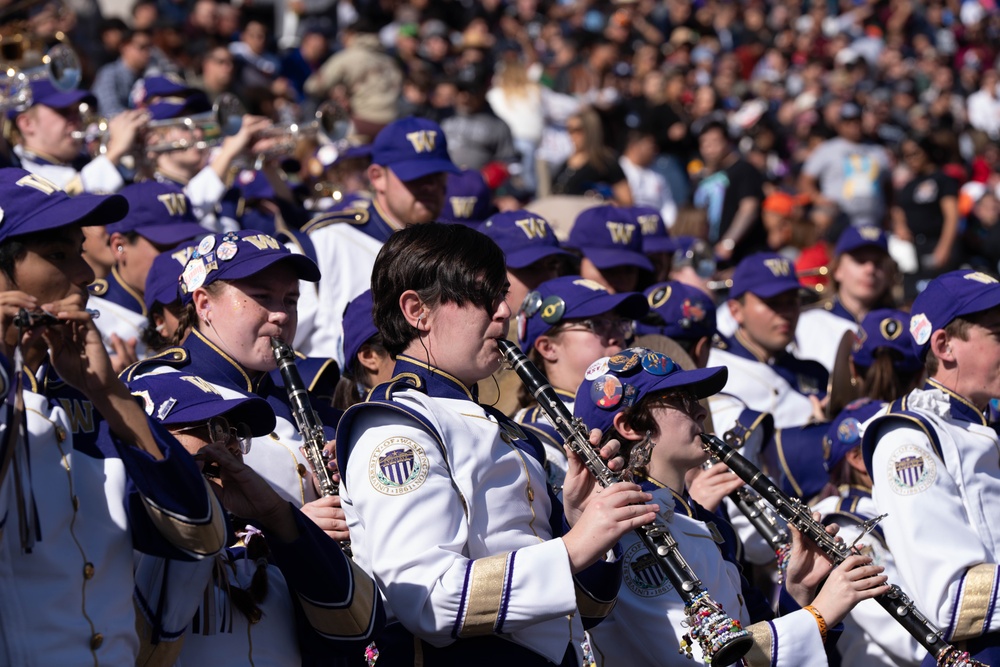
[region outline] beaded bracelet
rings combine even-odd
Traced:
[[[828,629],[826,621],[819,611],[809,604],[803,608],[810,612],[815,617],[821,637],[822,642],[825,644],[827,639],[827,635]]]

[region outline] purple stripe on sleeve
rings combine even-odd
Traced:
[[[502,633],[505,619],[508,610],[511,592],[513,585],[513,570],[516,553],[516,550],[510,553],[507,560],[502,598],[497,621],[494,632],[498,634]]]
[[[998,589],[997,571],[995,567],[989,605],[984,622],[983,633],[989,632],[993,614],[995,609]]]
[[[957,589],[957,593],[953,602],[951,612],[951,618],[945,637],[950,641],[954,634],[955,630],[955,624],[957,620],[959,603],[961,599],[967,573],[962,575]]]
[[[455,624],[453,628],[452,635],[454,639],[458,639],[466,609],[468,592],[472,569],[475,561],[471,559],[467,563],[466,570],[460,602],[456,615]]]
[[[778,633],[773,622],[767,621],[768,625],[770,626],[771,642],[771,667],[777,667],[778,661]]]

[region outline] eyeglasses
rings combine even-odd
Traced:
[[[608,338],[615,336],[624,339],[630,339],[634,333],[634,325],[631,320],[616,318],[605,318],[591,318],[572,322],[565,328],[561,331],[587,331],[602,338]]]
[[[235,426],[231,426],[227,419],[221,416],[217,416],[210,419],[206,423],[185,427],[175,431],[180,432],[195,431],[201,429],[207,429],[208,435],[208,443],[227,445],[231,437],[239,443],[240,452],[244,455],[249,454],[253,437],[250,427],[243,422],[239,422]]]
[[[693,394],[689,392],[680,391],[666,394],[656,399],[655,403],[659,405],[681,410],[687,414],[694,414],[702,408],[698,398]]]

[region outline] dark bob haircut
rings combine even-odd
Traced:
[[[449,302],[460,306],[471,303],[492,312],[505,295],[507,282],[504,254],[494,241],[477,231],[462,225],[431,222],[408,227],[393,234],[378,253],[372,273],[373,320],[383,339],[386,350],[394,357],[403,351],[418,334],[418,330],[407,322],[400,308],[399,301],[403,291],[414,290],[430,308]]]

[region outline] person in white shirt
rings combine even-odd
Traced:
[[[655,134],[642,128],[628,131],[625,148],[619,160],[619,164],[624,172],[632,193],[634,205],[651,207],[659,212],[668,228],[673,227],[677,214],[677,205],[665,178],[651,168],[658,154]]]

